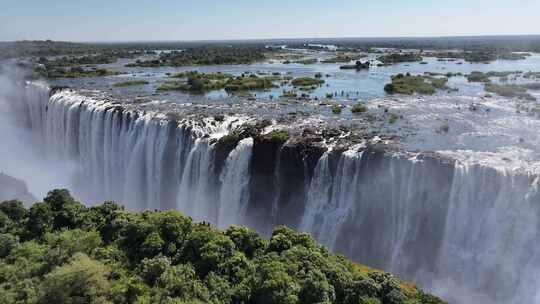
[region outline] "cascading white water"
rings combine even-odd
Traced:
[[[538,288],[540,284],[537,272],[540,268],[540,251],[533,245],[540,240],[540,182],[538,176],[501,171],[484,166],[454,163],[448,169],[454,173],[443,177],[429,161],[399,157],[374,159],[349,151],[341,155],[335,176],[330,173],[327,153],[318,162],[307,198],[306,209],[300,227],[304,231],[309,232],[331,248],[358,260],[407,277],[457,303],[539,303]]]
[[[329,247],[356,260],[400,274],[457,303],[505,303],[540,303],[537,291],[540,284],[536,274],[540,268],[540,256],[535,244],[540,240],[540,199],[538,175],[506,171],[483,165],[406,155],[382,155],[354,149],[338,154],[336,163],[332,163],[333,151],[327,152],[319,159],[306,191],[304,211],[301,217],[295,220],[299,229],[310,233]],[[49,98],[46,89],[26,93],[25,119],[50,157],[74,160],[79,165],[73,185],[66,185],[84,200],[94,202],[110,199],[125,203],[132,209],[177,208],[199,220],[209,221],[223,228],[231,224],[243,224],[249,213],[247,209],[254,203],[250,197],[251,162],[255,145],[252,139],[243,139],[228,156],[220,172],[216,172],[214,140],[241,123],[232,119],[200,125],[191,121],[172,123],[158,113],[141,113],[134,110],[120,110],[118,105],[85,97],[69,91],[62,91]],[[270,217],[278,217],[281,196],[276,193],[263,208]],[[272,179],[288,178],[278,170],[286,165],[278,156]],[[287,181],[279,181],[274,185],[283,185]],[[269,222],[280,223],[276,218]]]
[[[158,113],[148,113],[142,114],[135,111],[120,110],[116,105],[86,97],[65,90],[49,98],[47,94],[42,94],[40,98],[27,98],[27,116],[36,135],[40,139],[49,156],[56,159],[73,159],[80,165],[72,185],[68,185],[80,198],[94,202],[100,202],[106,200],[114,200],[125,203],[132,209],[145,209],[177,207],[198,220],[216,221],[217,216],[216,208],[219,197],[218,180],[211,176],[213,161],[213,148],[209,139],[201,136],[210,133],[217,139],[241,121],[230,119],[218,124],[214,123],[203,129],[180,123],[173,125]],[[178,193],[169,199],[164,192],[171,192],[168,188],[176,188]]]
[[[461,297],[475,295],[476,303],[540,303],[540,278],[537,273],[540,268],[540,252],[536,245],[540,237],[540,207],[539,176],[516,175],[507,171],[497,171],[491,168],[475,166],[457,165],[455,170],[446,220],[446,228],[437,262],[437,272],[446,274],[440,281],[435,281],[433,289],[459,299],[459,292],[465,292]],[[463,286],[467,287],[471,292],[467,293]],[[488,290],[489,297],[484,293]],[[452,291],[449,287],[457,288]]]
[[[309,232],[321,242],[333,249],[341,226],[353,207],[356,201],[355,185],[357,185],[360,172],[360,161],[362,154],[354,151],[346,151],[340,159],[338,165],[337,172],[334,177],[330,170],[327,152],[320,159],[315,169],[315,173],[308,191],[306,207],[300,226],[301,230]]]
[[[216,201],[215,180],[213,174],[213,162],[211,158],[213,154],[213,150],[206,139],[196,139],[194,147],[189,154],[186,166],[183,173],[177,199],[178,203],[178,209],[185,212],[196,220],[204,220],[211,221],[215,218],[215,214],[218,206]]]
[[[253,142],[253,138],[248,138],[239,142],[238,146],[231,152],[226,161],[225,167],[220,177],[221,184],[220,199],[218,210],[217,226],[223,229],[235,224],[242,224],[249,202],[249,180],[250,176],[249,172],[252,153]]]

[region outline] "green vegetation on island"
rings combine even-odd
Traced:
[[[117,75],[120,73],[103,68],[96,68],[95,65],[115,63],[122,54],[112,53],[108,53],[106,54],[99,54],[79,56],[65,56],[52,59],[44,57],[40,57],[36,60],[39,65],[34,71],[39,76],[51,78],[69,78],[92,77],[100,77],[113,75]]]
[[[467,52],[451,53],[455,56],[449,58],[455,58],[464,59],[465,61],[474,63],[489,62],[494,61],[498,59],[497,53],[493,51],[478,51],[474,52]]]
[[[429,76],[443,76],[447,78],[455,77],[459,76],[463,76],[463,74],[459,72],[455,73],[451,72],[444,73],[430,72],[424,72],[424,75]]]
[[[421,62],[423,59],[421,55],[416,53],[394,53],[390,54],[387,54],[377,57],[377,61],[378,60],[384,64],[392,64],[406,62]]]
[[[492,81],[489,78],[489,76],[482,72],[476,71],[474,71],[469,74],[466,77],[469,82],[479,82],[488,83]]]
[[[519,75],[524,73],[520,71],[490,71],[485,73],[483,72],[477,71],[473,71],[469,74],[465,76],[469,82],[475,82],[490,83],[491,81],[491,77],[507,78],[508,76],[515,75]]]
[[[49,59],[45,57],[41,57],[38,59],[38,63],[48,66],[59,67],[65,67],[83,65],[88,65],[109,64],[113,63],[117,61],[118,57],[110,55],[102,54],[95,55],[75,56],[64,56],[59,58]]]
[[[428,76],[418,75],[416,76],[408,74],[398,74],[391,77],[392,81],[384,87],[385,92],[392,94],[404,94],[411,95],[415,93],[420,94],[428,95],[432,95],[439,89],[447,89],[446,85],[448,81],[448,78],[440,78]]]
[[[333,114],[341,114],[342,110],[342,107],[339,105],[333,105],[331,108]]]
[[[489,50],[484,50],[480,51],[470,51],[448,52],[443,52],[429,53],[425,56],[432,56],[441,59],[462,59],[468,62],[490,62],[498,59],[497,53],[493,51]]]
[[[281,97],[288,98],[297,98],[298,96],[297,92],[293,90],[284,90],[282,93]]]
[[[360,103],[355,104],[351,109],[351,111],[353,114],[357,114],[364,113],[368,111],[368,109],[364,104],[359,102]]]
[[[117,87],[125,87],[134,86],[145,85],[149,84],[149,82],[145,80],[129,80],[127,81],[116,83],[112,86]]]
[[[484,90],[490,93],[494,93],[500,96],[534,101],[536,98],[526,91],[540,89],[540,83],[511,84],[492,83],[491,77],[499,77],[501,83],[508,81],[508,76],[513,75],[523,75],[523,78],[528,78],[526,73],[519,71],[494,71],[486,72],[474,71],[466,76],[469,82],[476,82],[484,84]]]
[[[296,87],[309,87],[321,85],[325,83],[325,81],[321,79],[317,78],[305,77],[300,77],[292,80],[292,85]]]
[[[441,59],[462,59],[468,62],[475,63],[487,63],[492,62],[499,59],[504,60],[522,60],[532,55],[529,53],[520,53],[510,52],[505,50],[487,49],[484,50],[470,51],[453,51],[439,52],[427,53],[426,55],[435,57]]]
[[[370,68],[370,64],[367,60],[366,62],[356,61],[356,63],[351,65],[344,65],[340,66],[340,69],[345,69],[343,70],[352,69],[357,70],[368,69]]]
[[[529,85],[524,85],[502,84],[486,83],[484,88],[486,92],[494,93],[500,96],[512,98],[516,98],[525,100],[534,101],[537,99],[526,91],[530,88],[526,87]],[[528,86],[534,88],[535,84],[531,85]]]
[[[274,87],[272,80],[272,78],[262,77],[258,77],[254,75],[249,75],[251,76],[237,77],[229,80],[225,86],[224,89],[229,92],[243,91],[258,90],[262,90],[269,89]]]
[[[529,53],[520,53],[506,52],[499,55],[499,59],[506,60],[524,60],[533,55]]]
[[[279,76],[270,76],[260,77],[254,74],[246,74],[236,77],[232,75],[223,73],[200,73],[196,71],[191,71],[175,74],[170,74],[169,78],[185,78],[185,80],[177,80],[164,82],[156,89],[160,91],[171,90],[176,90],[197,93],[215,90],[219,90],[224,89],[229,92],[234,92],[269,89],[275,86],[272,82],[281,79]]]
[[[138,60],[136,62],[126,65],[130,67],[151,67],[172,66],[205,65],[243,64],[248,64],[265,59],[266,48],[259,46],[239,46],[235,47],[219,46],[208,46],[206,47],[198,47],[188,48],[181,51],[164,52],[159,55],[159,58],[144,61]]]
[[[299,60],[292,62],[293,63],[307,65],[315,64],[319,61],[318,60],[317,58],[310,58],[306,59]]]
[[[347,63],[352,61],[356,61],[366,57],[368,56],[364,54],[344,53],[335,56],[321,61],[321,63]]]
[[[94,77],[100,77],[118,75],[121,73],[119,72],[106,69],[94,68],[85,68],[78,66],[73,67],[52,67],[43,69],[39,68],[34,71],[40,76],[50,78],[71,78]]]

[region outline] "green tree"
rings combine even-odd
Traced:
[[[333,303],[335,299],[335,295],[334,288],[327,280],[324,274],[318,270],[313,270],[315,271],[310,271],[302,281],[302,288],[299,295],[300,302],[305,304],[316,303]]]
[[[103,264],[88,257],[87,255],[79,253],[75,255],[69,263],[63,266],[57,268],[50,273],[46,275],[40,289],[40,294],[38,303],[48,304],[53,303],[59,304],[92,303],[106,303],[106,297],[110,290],[110,283],[107,279],[110,272],[108,268]]]
[[[237,249],[241,251],[249,258],[253,258],[257,254],[262,253],[265,249],[268,243],[254,231],[246,227],[242,226],[236,226],[232,225],[226,232],[226,235],[233,241]]]
[[[284,264],[270,257],[261,263],[257,270],[258,275],[253,292],[253,299],[254,303],[271,304],[278,304],[297,303],[299,300],[298,296],[300,289],[298,282],[288,273],[288,267]]]
[[[93,255],[96,250],[101,247],[102,243],[100,235],[94,231],[85,231],[78,229],[68,230],[52,233],[47,233],[44,237],[45,242],[49,248],[45,256],[48,264],[51,268],[55,266],[63,264],[69,260],[75,253],[83,253],[89,256]]]
[[[169,258],[164,256],[159,256],[151,259],[146,258],[142,260],[140,265],[138,266],[137,271],[146,283],[152,286],[156,284],[157,281],[164,272],[171,266],[171,262]]]
[[[168,268],[160,277],[158,281],[158,284],[163,290],[164,295],[175,298],[180,298],[184,300],[197,299],[203,301],[208,301],[209,297],[208,291],[204,284],[199,279],[196,274],[195,270],[191,264],[184,264],[182,265],[176,265]]]
[[[36,203],[30,208],[29,212],[26,231],[28,239],[40,238],[48,232],[52,231],[53,227],[54,219],[54,215],[53,211],[50,206],[46,203]]]
[[[3,234],[0,234],[0,258],[4,258],[8,256],[11,252],[13,249],[17,247],[19,243],[19,239],[17,236],[7,233]]]
[[[28,213],[24,206],[22,202],[17,200],[9,200],[11,201],[7,201],[0,203],[0,211],[7,215],[11,220],[15,222],[20,223],[25,219]]]

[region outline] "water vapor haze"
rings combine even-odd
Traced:
[[[0,67],[0,132],[1,136],[0,153],[0,171],[8,175],[22,180],[26,182],[30,192],[40,200],[50,189],[69,187],[74,168],[74,164],[64,161],[53,161],[47,158],[44,147],[38,144],[40,138],[34,135],[30,129],[26,127],[28,123],[27,119],[20,111],[25,105],[24,100],[32,91],[23,89],[28,84],[25,80],[28,71],[13,64],[4,63]]]

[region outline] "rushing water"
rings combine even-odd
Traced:
[[[100,65],[100,67],[116,70],[125,73],[117,76],[83,79],[65,79],[56,81],[61,85],[67,85],[72,87],[93,88],[110,92],[119,96],[129,95],[133,96],[154,94],[153,98],[164,99],[173,102],[211,103],[217,101],[237,102],[238,98],[231,97],[223,90],[210,92],[200,95],[195,95],[178,92],[155,92],[158,83],[172,79],[167,78],[167,73],[175,73],[196,70],[203,73],[210,73],[221,72],[238,76],[244,73],[261,73],[268,76],[278,72],[281,76],[300,77],[312,77],[317,73],[321,73],[326,83],[308,94],[313,97],[323,98],[328,94],[336,94],[333,100],[342,101],[362,99],[363,101],[386,96],[383,89],[385,84],[391,82],[391,76],[401,73],[422,74],[426,72],[444,73],[461,73],[465,75],[473,71],[487,72],[492,71],[507,71],[540,72],[540,54],[534,54],[526,59],[517,61],[503,60],[498,60],[488,63],[467,63],[462,60],[450,61],[440,61],[436,58],[430,57],[424,57],[425,65],[417,62],[395,64],[388,66],[375,66],[377,54],[370,54],[365,58],[360,61],[373,60],[374,62],[369,70],[340,70],[340,66],[347,63],[319,63],[306,65],[296,63],[286,64],[277,60],[264,61],[248,65],[195,66],[143,68],[137,67],[124,67],[130,60],[121,60],[115,64]],[[476,83],[468,83],[465,77],[450,77],[449,86],[459,90],[455,92],[441,92],[440,95],[461,96],[461,95],[476,96],[484,94],[483,85]],[[259,91],[253,92],[258,99],[267,100],[271,98],[276,99],[280,96],[284,90],[295,90],[290,84],[265,91]],[[149,82],[148,85],[120,88],[116,88],[111,85],[127,79],[143,79]],[[307,55],[322,60],[335,56],[335,53],[315,52]],[[521,79],[522,82],[532,82],[534,79]]]
[[[227,156],[223,163],[217,162],[214,140],[243,122],[240,117],[229,117],[219,122],[170,121],[163,114],[121,109],[108,102],[86,97],[70,91],[60,91],[49,98],[47,87],[29,86],[19,113],[35,135],[36,147],[42,147],[51,159],[69,160],[77,164],[72,184],[67,185],[77,197],[94,203],[109,199],[124,203],[131,209],[156,209],[176,208],[199,220],[209,221],[223,228],[237,223],[250,225],[266,234],[274,225],[285,224],[309,233],[333,250],[343,253],[355,260],[399,274],[456,303],[497,303],[540,303],[538,272],[540,268],[540,256],[535,244],[540,240],[540,180],[537,172],[512,170],[423,153],[398,154],[357,147],[345,152],[329,150],[313,156],[315,161],[293,147],[283,146],[274,151],[267,147],[260,147],[250,138],[243,140]]]

